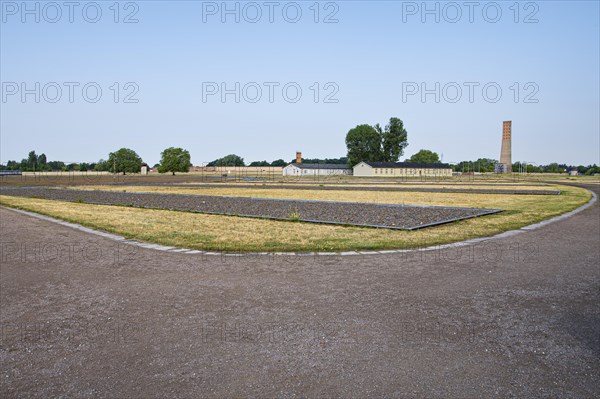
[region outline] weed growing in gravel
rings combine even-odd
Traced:
[[[296,209],[294,209],[290,211],[289,216],[290,221],[297,222],[301,221],[300,220],[300,212]]]

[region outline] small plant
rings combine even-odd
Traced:
[[[296,209],[294,209],[290,211],[289,216],[290,221],[297,222],[301,221],[300,220],[300,212]]]
[[[77,203],[85,203],[85,199],[83,197],[79,197],[75,199],[74,202]]]

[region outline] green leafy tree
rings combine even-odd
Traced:
[[[37,165],[37,157],[36,152],[32,150],[32,151],[29,152],[27,162],[26,160],[27,169],[30,170],[35,170],[35,169]]]
[[[251,165],[248,166],[253,167],[257,167],[270,166],[270,164],[265,160],[263,161],[255,161],[249,164]]]
[[[39,170],[49,171],[52,169],[51,168],[47,160],[47,158],[45,154],[43,153],[38,156],[37,162]]]
[[[600,173],[600,167],[595,164],[594,165],[590,165],[588,169],[585,172],[586,175],[591,175]]]
[[[562,173],[565,171],[566,167],[562,167],[557,163],[552,163],[543,167],[544,171],[544,172],[551,173]]]
[[[422,149],[416,153],[408,159],[408,162],[417,163],[440,163],[439,155],[435,152],[429,151],[431,150]]]
[[[407,137],[407,132],[402,122],[399,118],[391,117],[388,123],[382,133],[379,127],[380,134],[382,138],[382,160],[388,162],[396,162],[399,158],[404,153],[404,149],[408,146]]]
[[[378,124],[371,126],[366,124],[358,126],[350,130],[346,136],[346,143],[348,152],[347,161],[349,165],[353,166],[362,161],[373,161],[396,162],[403,153],[408,144],[407,139],[407,133],[402,121],[398,118],[392,117],[387,125],[383,128]]]
[[[38,165],[42,166],[46,166],[46,162],[47,164],[48,162],[46,158],[46,154],[43,154],[43,153],[39,155],[37,160],[38,164]]]
[[[274,161],[269,165],[279,167],[285,166],[288,164],[282,159],[278,159]]]
[[[97,171],[109,171],[110,169],[110,165],[109,167],[108,161],[104,160],[105,159],[100,159],[95,165],[94,170]]]
[[[495,171],[495,166],[498,162],[496,159],[480,158],[475,161],[462,161],[452,166],[453,170],[459,172],[476,172],[489,173]],[[514,165],[512,170],[518,170]]]
[[[207,166],[245,166],[245,164],[243,158],[239,157],[240,156],[233,154],[229,154],[231,155],[226,155],[225,157],[218,159],[209,163]]]
[[[363,161],[382,161],[381,141],[381,137],[376,128],[367,124],[363,124],[349,130],[346,136],[346,144],[348,152],[348,163],[353,166]]]
[[[179,148],[170,147],[164,150],[161,154],[161,158],[160,165],[158,168],[159,173],[163,173],[170,172],[175,176],[175,172],[188,172],[191,165],[191,163],[189,151]]]
[[[108,160],[109,170],[115,173],[139,173],[143,162],[142,160],[136,152],[130,149],[126,148],[122,148],[117,151],[110,153]]]
[[[55,171],[62,170],[62,169],[65,165],[64,162],[60,161],[50,161],[49,163],[48,161],[48,166],[49,166],[51,170]]]
[[[302,158],[302,162],[304,163],[319,164],[334,164],[347,165],[348,163],[348,158],[346,157],[341,157],[339,158],[323,158],[325,159],[317,158],[312,159],[310,158]],[[289,163],[296,163],[296,159],[294,157]],[[280,166],[284,166],[288,164],[288,163],[283,163],[285,164]]]

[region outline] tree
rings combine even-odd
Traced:
[[[243,158],[239,157],[240,156],[233,154],[231,154],[224,157],[211,162],[206,166],[245,166],[245,164]]]
[[[346,142],[348,153],[348,164],[353,166],[362,161],[371,161],[396,162],[403,153],[408,144],[407,139],[407,132],[399,118],[392,117],[383,130],[379,124],[372,126],[366,124],[357,126],[349,131],[346,137]]]
[[[43,153],[37,157],[37,165],[36,169],[39,170],[43,170],[47,171],[52,169],[50,167],[48,164],[46,155]]]
[[[164,150],[161,154],[161,158],[160,165],[158,168],[159,173],[171,172],[173,176],[176,172],[188,172],[191,165],[190,156],[189,151],[179,148],[170,147]]]
[[[282,159],[277,159],[271,163],[271,166],[282,167],[280,166],[285,166],[288,164]]]
[[[594,165],[590,165],[586,172],[584,173],[587,175],[591,175],[595,174],[600,173],[600,167],[595,164]]]
[[[37,164],[37,156],[35,152],[33,150],[29,152],[27,162],[26,160],[27,169],[30,169],[35,170],[35,168]]]
[[[304,163],[315,164],[334,164],[347,165],[348,163],[348,158],[346,157],[341,157],[339,158],[323,158],[325,159],[317,158],[312,159],[308,158],[302,158],[302,162]],[[293,158],[289,163],[295,164],[297,159]],[[288,164],[284,162],[284,165],[278,165],[280,166],[284,166]]]
[[[382,140],[383,161],[390,162],[396,162],[399,158],[404,153],[404,149],[408,146],[407,137],[407,132],[403,125],[403,121],[398,118],[392,117],[386,126],[384,131],[380,133]]]
[[[367,124],[363,124],[349,130],[346,136],[346,144],[348,152],[348,161],[351,167],[363,161],[382,161],[381,141],[381,137],[375,128]]]
[[[255,161],[249,164],[251,165],[248,166],[253,167],[257,167],[270,166],[270,164],[265,160],[263,161]]]
[[[440,163],[439,155],[435,152],[433,152],[429,150],[422,149],[416,153],[410,158],[409,157],[408,162],[415,163]]]
[[[109,154],[108,164],[109,170],[115,173],[139,173],[141,169],[142,164],[142,160],[136,152],[130,149],[122,148],[117,151]]]
[[[462,161],[452,166],[453,170],[457,172],[478,172],[487,173],[495,171],[495,165],[499,162],[494,159],[484,158],[480,158],[475,161]],[[518,170],[518,167],[513,166],[513,170]],[[530,168],[528,165],[528,169]]]
[[[49,166],[51,170],[56,170],[54,171],[62,170],[65,164],[61,161],[50,161],[49,163],[48,161],[48,166]]]
[[[94,170],[97,171],[108,171],[112,168],[111,167],[106,160],[102,159],[100,159],[95,165]]]
[[[550,163],[550,164],[543,167],[544,172],[549,173],[561,173],[565,172],[566,168],[567,167],[560,167],[562,166],[556,163]]]

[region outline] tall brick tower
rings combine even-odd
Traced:
[[[502,170],[503,173],[512,173],[512,164],[511,143],[511,139],[512,121],[503,121],[501,153],[499,164],[503,165]]]

